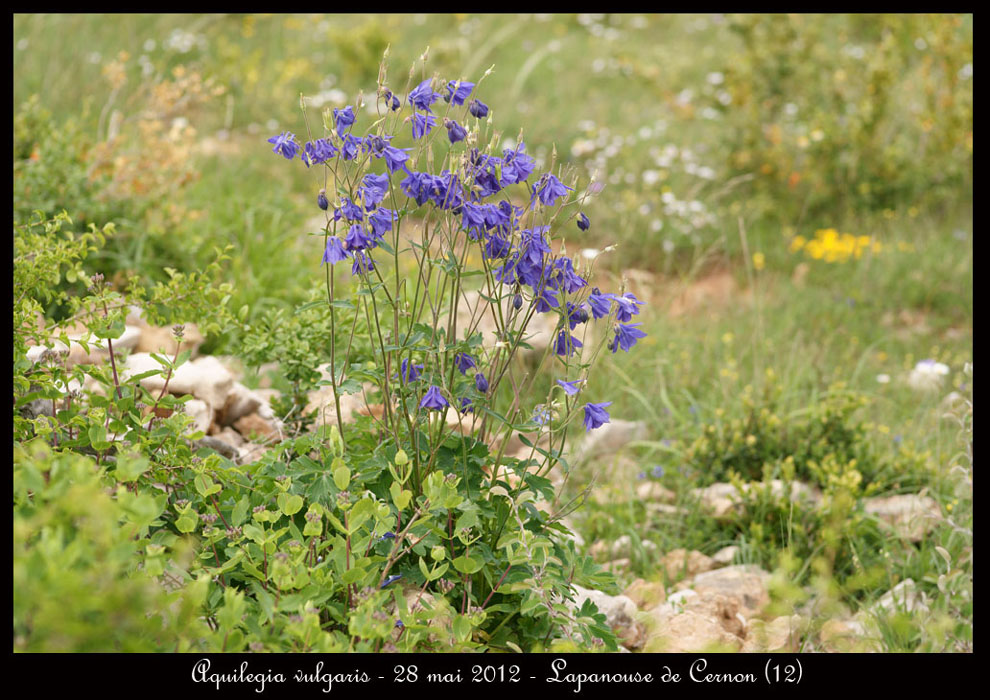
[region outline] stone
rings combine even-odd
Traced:
[[[668,503],[672,503],[676,501],[676,494],[672,491],[656,481],[650,480],[637,485],[636,490],[637,497],[642,501],[646,501]]]
[[[729,545],[719,550],[711,557],[713,565],[713,568],[717,568],[731,565],[734,562],[740,551],[740,547],[736,545]]]
[[[483,345],[487,350],[493,350],[498,339],[496,335],[498,326],[494,317],[495,310],[488,301],[482,298],[479,291],[469,290],[461,294],[456,315],[457,337],[464,338],[468,333],[481,332]],[[540,358],[551,343],[555,331],[558,317],[551,313],[535,313],[529,321],[523,340],[530,348],[519,347],[517,351],[518,355],[525,358]],[[517,313],[514,322],[507,330],[519,330],[524,317],[522,311]],[[512,298],[510,294],[504,299],[503,318],[509,318]]]
[[[609,561],[602,564],[602,569],[613,574],[618,574],[627,571],[631,568],[631,560],[628,558],[621,558]]]
[[[882,645],[876,635],[871,632],[867,625],[862,621],[857,619],[846,620],[832,619],[824,622],[819,632],[818,638],[821,650],[827,652],[869,652],[874,653],[882,651]]]
[[[241,465],[250,464],[256,462],[270,450],[268,446],[248,442],[236,448],[237,452],[237,463]]]
[[[214,437],[226,443],[232,447],[237,448],[245,444],[246,440],[239,432],[230,427],[223,427],[220,431],[215,434]]]
[[[213,420],[213,412],[209,405],[204,401],[197,399],[191,399],[184,404],[184,410],[185,414],[193,418],[195,422],[188,427],[184,433],[188,435],[197,432],[201,432],[206,434]]]
[[[665,602],[666,598],[666,593],[665,588],[662,582],[648,582],[641,578],[637,578],[623,591],[623,595],[629,598],[641,610],[648,611]]]
[[[28,359],[35,363],[40,360],[45,351],[52,350],[59,352],[68,351],[64,362],[67,368],[83,364],[101,364],[109,360],[109,346],[107,340],[98,338],[90,333],[85,326],[78,324],[64,332],[69,340],[69,346],[57,339],[52,340],[50,346],[38,345],[31,346],[27,353]],[[126,326],[120,338],[111,339],[114,348],[115,360],[119,364],[121,351],[134,349],[141,335],[141,330],[133,326]],[[79,341],[87,343],[85,348]]]
[[[279,426],[261,417],[256,412],[242,417],[235,422],[233,427],[243,436],[249,439],[256,436],[266,440],[273,439],[281,437],[281,431]]]
[[[643,651],[649,653],[676,653],[718,651],[737,651],[742,643],[739,637],[729,631],[714,617],[694,610],[673,613],[662,605],[654,609],[656,616],[656,629],[648,635]]]
[[[687,577],[691,577],[714,568],[714,564],[711,558],[696,550],[688,551],[680,547],[668,553],[662,558],[660,563],[669,579],[676,580]]]
[[[307,393],[307,404],[304,409],[304,414],[308,414],[313,411],[317,411],[314,427],[321,427],[325,425],[336,425],[336,404],[334,398],[332,386],[324,386]],[[339,396],[341,416],[341,422],[349,424],[364,406],[364,400],[361,393],[354,394],[343,394]],[[365,385],[365,391],[372,389],[371,385]]]
[[[887,592],[870,607],[870,612],[877,616],[891,615],[901,612],[929,612],[926,595],[918,590],[914,580],[909,578],[902,581]]]
[[[723,518],[742,512],[747,495],[755,489],[769,489],[774,498],[802,502],[814,506],[820,504],[822,497],[819,489],[799,481],[791,481],[789,490],[786,481],[774,478],[768,485],[761,482],[748,482],[737,488],[733,483],[718,482],[707,487],[692,489],[691,494],[699,500],[701,506],[710,511],[715,518]]]
[[[238,382],[234,382],[223,406],[218,412],[218,420],[222,426],[229,426],[248,414],[257,413],[265,401],[254,392]]]
[[[770,602],[768,587],[771,574],[754,565],[734,565],[697,574],[691,582],[690,587],[701,595],[708,593],[717,593],[738,601],[741,613],[747,618],[758,616]]]
[[[651,512],[659,515],[666,516],[676,519],[687,517],[690,513],[686,508],[663,503],[646,503],[646,509]]]
[[[597,429],[589,432],[576,449],[572,464],[581,464],[601,455],[613,453],[633,441],[642,440],[647,437],[647,427],[644,421],[628,421],[614,418],[608,423],[604,424]]]
[[[580,609],[585,600],[591,600],[606,617],[608,623],[619,639],[620,643],[628,649],[637,649],[642,647],[646,640],[646,631],[644,625],[635,619],[638,610],[634,602],[625,595],[611,596],[603,592],[574,585],[575,596],[574,602],[568,606],[575,610]]]
[[[214,358],[207,356],[183,364],[172,374],[168,384],[168,393],[181,396],[189,393],[196,398],[205,401],[214,410],[219,410],[224,406],[233,383],[233,379],[227,369]],[[162,374],[150,376],[141,380],[141,386],[156,396],[164,385],[167,371],[147,353],[134,353],[126,359],[126,376],[133,376],[153,369],[162,370]]]
[[[875,517],[883,524],[900,536],[914,542],[919,542],[944,519],[936,501],[930,497],[916,494],[904,494],[884,497],[875,497],[864,500],[864,509],[866,513]]]
[[[800,650],[802,638],[808,627],[807,619],[799,615],[780,616],[769,622],[757,619],[750,622],[747,637],[742,649],[743,652],[764,652],[777,651],[796,652]]]

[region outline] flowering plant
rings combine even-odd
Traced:
[[[404,99],[391,90],[383,64],[373,111],[362,103],[323,112],[322,132],[314,134],[302,99],[308,141],[286,131],[267,139],[279,157],[299,161],[318,178],[316,204],[325,214],[321,260],[332,339],[337,331],[337,308],[352,309],[369,321],[370,357],[358,358],[331,340],[329,377],[337,424],[323,434],[334,448],[325,451],[337,485],[322,508],[339,511],[335,552],[367,551],[361,563],[341,562],[350,607],[358,590],[380,591],[401,581],[414,587],[417,605],[426,595],[445,598],[456,617],[454,638],[460,644],[518,645],[527,635],[546,640],[554,635],[579,646],[614,645],[614,639],[594,608],[567,607],[572,582],[608,584],[609,578],[576,552],[561,521],[573,504],[562,504],[552,481],[569,468],[563,453],[571,421],[582,420],[587,431],[609,422],[608,402],[583,401],[594,360],[602,347],[628,352],[644,334],[632,320],[643,303],[632,294],[604,293],[588,284],[592,261],[574,261],[556,241],[568,223],[586,231],[592,223],[580,209],[589,192],[579,195],[553,162],[542,175],[522,139],[497,151],[502,138],[482,97],[479,83],[423,75],[414,86],[411,72]],[[370,624],[364,632],[387,645],[429,639],[398,593],[393,607],[402,625],[378,635]],[[360,391],[380,402],[381,410],[351,427],[343,423],[340,397]],[[526,367],[519,355],[534,350],[530,324],[538,314],[551,318],[553,330],[535,369]],[[376,514],[366,530],[354,530],[353,515],[360,507]],[[534,379],[551,373],[550,393],[534,401]],[[605,334],[592,329],[591,320],[608,324]],[[354,290],[349,301],[340,293],[345,284]],[[370,124],[359,116],[372,111]],[[376,611],[385,604],[374,595]]]

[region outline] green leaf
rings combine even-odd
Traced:
[[[118,457],[117,465],[115,475],[118,482],[131,482],[136,480],[149,468],[150,464],[146,457],[139,455],[135,455],[131,454]]]
[[[482,568],[483,563],[465,555],[463,555],[453,560],[452,562],[454,566],[459,572],[470,575],[478,571]]]
[[[338,489],[342,491],[346,490],[350,483],[351,475],[350,471],[346,464],[339,457],[334,460],[333,476],[334,482]]]
[[[286,515],[290,517],[301,510],[304,504],[304,500],[302,496],[295,494],[283,493],[278,496],[277,501],[280,510]]]

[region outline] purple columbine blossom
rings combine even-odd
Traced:
[[[343,136],[343,134],[355,121],[355,116],[352,107],[349,105],[342,109],[333,108],[333,115],[337,132],[339,135]]]
[[[560,356],[565,356],[569,357],[575,353],[577,349],[582,347],[583,343],[566,331],[562,329],[558,335],[555,345],[555,353]]]
[[[617,295],[611,295],[611,298],[618,304],[617,319],[620,322],[626,322],[630,321],[633,315],[639,314],[639,310],[636,305],[645,305],[645,302],[637,300],[635,296],[631,293],[627,293],[621,296]]]
[[[337,155],[338,151],[327,139],[322,138],[311,142],[307,142],[304,148],[304,153],[300,156],[302,161],[306,164],[307,168],[314,164],[322,163]]]
[[[451,102],[455,105],[462,105],[469,96],[475,85],[475,83],[463,81],[465,82],[450,81],[447,85],[447,94],[444,98],[446,102]]]
[[[480,119],[485,117],[488,115],[489,109],[486,104],[477,99],[473,99],[469,105],[469,112],[475,117]]]
[[[466,375],[468,369],[476,368],[476,364],[472,357],[465,353],[457,353],[454,357],[454,363],[458,370],[464,375]]]
[[[398,219],[397,214],[393,211],[384,207],[380,207],[368,216],[368,222],[371,227],[372,235],[377,238],[381,238],[389,231],[391,231],[393,223]]]
[[[610,422],[610,416],[604,409],[612,404],[611,402],[596,403],[587,403],[584,408],[585,414],[584,423],[586,432],[597,428],[606,423]]]
[[[636,324],[617,324],[615,330],[615,336],[609,344],[609,348],[614,354],[620,348],[627,352],[635,345],[638,340],[647,336],[647,334],[637,328],[643,324],[641,322]]]
[[[483,373],[479,372],[475,374],[475,383],[477,390],[481,393],[487,393],[489,388],[489,384],[486,378]]]
[[[414,113],[412,120],[412,135],[414,139],[419,139],[430,132],[433,127],[437,125],[437,120],[432,114],[424,114]]]
[[[374,247],[374,242],[367,235],[362,225],[356,223],[351,226],[345,239],[348,251],[352,251],[363,250],[369,248]]]
[[[406,383],[415,381],[419,378],[424,367],[422,364],[416,365],[411,364],[407,358],[401,361],[401,367],[400,371],[402,377]]]
[[[473,413],[473,402],[469,397],[465,397],[460,399],[460,413]]]
[[[613,295],[601,293],[598,288],[593,288],[588,300],[589,305],[591,309],[593,317],[597,319],[608,316],[611,309]]]
[[[272,137],[267,140],[270,143],[274,144],[273,152],[278,153],[290,160],[294,158],[299,146],[295,139],[295,135],[290,132],[282,132],[281,134]]]
[[[330,236],[327,240],[326,247],[321,264],[329,263],[334,265],[338,262],[344,260],[349,256],[343,248],[339,237],[335,236]]]
[[[580,379],[569,382],[561,380],[557,380],[557,382],[564,390],[566,394],[572,396],[577,394],[581,389],[577,385],[584,382],[586,380]]]
[[[405,164],[409,157],[407,152],[412,149],[401,149],[388,145],[383,151],[383,155],[386,161],[386,166],[391,174],[399,170],[405,169]]]
[[[573,189],[564,185],[551,173],[545,173],[533,187],[533,195],[534,199],[538,197],[542,203],[547,206],[553,206],[559,198],[566,197],[568,191],[573,191]]]
[[[362,208],[353,202],[348,198],[344,198],[341,208],[342,215],[350,222],[357,222],[363,220],[364,216]]]
[[[570,330],[574,330],[578,325],[585,323],[590,319],[588,313],[584,308],[584,304],[576,305],[570,302],[567,302],[568,316],[568,322]]]
[[[383,582],[380,588],[382,589],[403,578],[403,574],[395,574],[397,575],[390,576]]]
[[[359,154],[362,143],[362,139],[356,137],[349,133],[343,138],[343,143],[341,149],[342,158],[346,161],[355,160]]]
[[[408,102],[417,109],[428,112],[432,111],[430,105],[442,96],[431,89],[432,79],[426,79],[414,88],[408,95]]]
[[[441,410],[450,404],[442,395],[439,388],[434,385],[430,385],[419,405],[420,408],[424,408],[436,410]]]
[[[523,152],[525,148],[525,143],[521,142],[516,150],[504,149],[502,163],[502,185],[512,184],[525,181],[531,175],[535,169],[535,160]]]
[[[329,202],[325,194],[325,190],[321,189],[319,193],[318,192],[317,203],[321,210],[327,211],[329,206]]]
[[[578,217],[577,224],[578,228],[583,231],[587,231],[590,227],[590,219],[582,211]]]
[[[377,205],[381,203],[388,191],[390,182],[387,175],[377,175],[370,173],[362,179],[362,185],[359,189],[362,202],[368,211],[373,210]]]
[[[362,250],[359,250],[353,253],[354,257],[354,261],[352,265],[352,274],[356,275],[360,273],[366,274],[370,271],[374,269],[373,259]]]

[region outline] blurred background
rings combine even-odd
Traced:
[[[583,186],[592,178],[605,186],[584,208],[593,226],[563,231],[569,249],[617,247],[597,260],[602,288],[625,287],[649,302],[639,317],[650,336],[619,363],[605,357],[613,415],[644,423],[627,483],[619,479],[603,488],[628,492],[641,480],[709,482],[735,471],[758,479],[764,465],[785,458],[785,447],[764,436],[801,434],[809,415],[829,422],[835,397],[855,396],[857,429],[880,461],[862,471],[880,489],[931,488],[943,505],[953,502],[952,488],[933,476],[955,447],[936,410],[949,392],[967,390],[963,366],[972,359],[973,20],[963,15],[207,15],[19,15],[14,17],[14,220],[68,210],[77,230],[114,221],[119,232],[91,265],[113,279],[163,279],[165,267],[193,271],[212,261],[214,246],[234,245],[225,273],[234,286],[231,308],[248,307],[248,321],[273,308],[292,308],[318,286],[322,241],[307,236],[318,186],[306,169],[272,154],[268,137],[288,130],[307,140],[300,95],[310,111],[356,103],[359,93],[374,97],[382,55],[389,46],[388,86],[403,96],[413,67],[418,81],[428,46],[426,73],[476,81],[494,65],[476,95],[489,105],[505,145],[523,139],[541,168],[556,161],[574,167]],[[806,553],[815,551],[815,533],[768,533],[748,521],[730,526],[629,507],[589,512],[584,537],[651,537],[664,550],[743,542],[746,556],[772,567],[774,543],[807,541]],[[237,354],[241,339],[233,334],[208,338],[204,352]],[[944,366],[926,389],[911,380],[923,360]],[[904,573],[920,555],[907,552],[901,569],[861,551],[857,561]],[[647,570],[648,551],[640,548],[632,557],[633,571]],[[699,444],[715,433],[727,442]],[[814,440],[853,440],[846,433]]]

